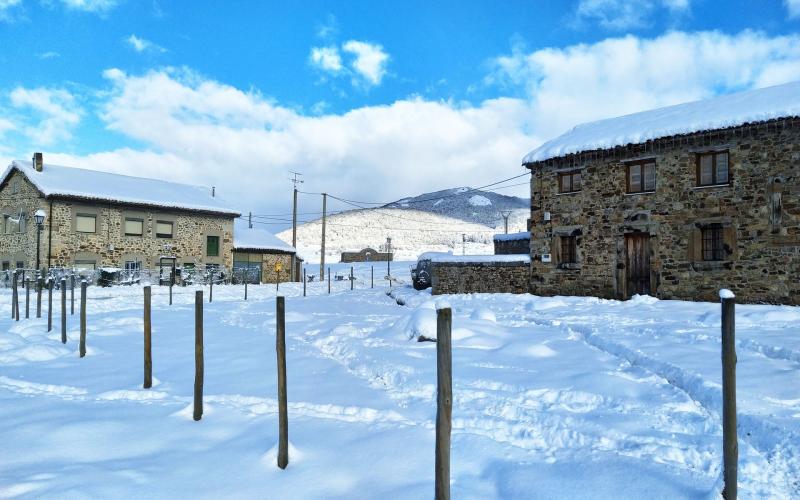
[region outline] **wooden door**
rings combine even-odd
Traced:
[[[650,238],[649,234],[634,233],[625,236],[626,249],[627,289],[627,296],[630,297],[635,294],[646,295],[651,295],[650,253]]]

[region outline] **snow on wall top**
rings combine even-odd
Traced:
[[[495,242],[496,241],[514,241],[519,240],[530,239],[530,232],[525,231],[523,232],[512,233],[506,234],[495,234],[493,238]]]
[[[1,179],[5,180],[13,169],[18,169],[46,196],[63,196],[124,203],[218,213],[238,217],[241,213],[233,209],[218,197],[213,197],[209,188],[159,180],[63,166],[45,164],[41,172],[35,170],[29,161],[15,160],[8,166]]]
[[[738,126],[745,124],[780,118],[800,116],[800,81],[718,97],[711,99],[687,103],[582,124],[556,138],[546,142],[526,155],[522,160],[523,165],[579,152],[640,143],[659,138]]]
[[[450,263],[489,263],[512,262],[530,262],[530,256],[526,254],[485,255],[462,255],[441,254],[431,256],[431,262]]]
[[[248,221],[238,219],[234,221],[234,242],[233,246],[234,250],[270,250],[284,252],[296,253],[295,248],[281,240],[276,236],[265,230],[257,228],[249,228]]]

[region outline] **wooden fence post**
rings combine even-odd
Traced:
[[[246,278],[245,277],[244,288],[244,300],[247,301],[248,299],[248,283]]]
[[[209,295],[209,302],[211,303],[213,300],[213,271],[211,274],[210,286]]]
[[[50,332],[52,329],[52,295],[54,283],[54,279],[49,278],[48,283],[48,327],[47,331]]]
[[[19,304],[18,281],[18,276],[15,270],[12,297],[13,304],[12,317],[14,317],[17,322],[20,318],[19,309]]]
[[[721,321],[722,375],[723,414],[723,452],[724,486],[722,494],[725,499],[732,500],[737,499],[738,448],[736,402],[736,367],[737,359],[735,349],[735,295],[728,290],[720,290],[722,320]]]
[[[70,290],[71,300],[71,315],[74,315],[75,293],[75,276],[73,273],[71,276],[71,286]]]
[[[173,301],[173,287],[174,283],[171,280],[169,287],[169,305],[172,305]]]
[[[303,296],[306,297],[307,277],[306,273],[306,269],[304,267],[303,272]]]
[[[12,274],[12,285],[11,318],[13,319],[15,318],[16,298],[16,286],[17,276],[15,270]]]
[[[452,311],[449,307],[437,310],[437,408],[435,462],[435,500],[450,500],[450,450],[452,403],[452,364],[451,341]]]
[[[354,268],[355,267],[351,266],[350,280],[351,288],[351,292],[354,288]]]
[[[37,306],[36,317],[41,319],[42,299],[42,291],[43,285],[42,278],[37,276],[36,283],[37,302]]]
[[[288,464],[288,413],[287,392],[286,369],[285,323],[285,300],[283,296],[278,296],[276,300],[276,340],[278,383],[279,425],[279,444],[278,449],[277,464],[281,469],[285,469]]]
[[[151,343],[151,286],[144,286],[144,309],[143,313],[144,327],[144,377],[143,388],[148,389],[152,387],[152,366]]]
[[[372,265],[371,268],[371,288],[374,288],[374,265]]]
[[[28,278],[25,282],[26,293],[25,312],[25,318],[29,320],[30,302],[30,279]]]
[[[201,420],[203,412],[204,353],[203,352],[203,294],[202,290],[197,290],[195,296],[195,370],[193,419],[197,421]]]
[[[62,343],[66,343],[67,339],[67,333],[66,302],[66,279],[62,277],[61,282],[61,337]]]
[[[331,272],[329,267],[328,269],[328,294],[332,293],[331,292]]]
[[[86,307],[87,299],[86,295],[87,291],[87,282],[82,279],[81,285],[80,308],[80,337],[79,350],[81,359],[86,355]]]

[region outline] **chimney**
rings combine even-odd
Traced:
[[[42,172],[43,168],[43,154],[40,152],[35,152],[33,156],[33,169],[39,172]]]

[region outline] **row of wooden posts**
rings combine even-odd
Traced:
[[[52,331],[53,323],[53,291],[55,280],[49,276],[46,280],[40,276],[35,280],[37,298],[36,317],[41,319],[42,307],[42,291],[46,288],[48,292],[48,319],[47,332]],[[84,357],[86,353],[86,298],[87,284],[86,280],[81,280],[80,313],[80,329],[79,352],[80,357]],[[61,343],[67,344],[67,301],[66,296],[67,288],[67,280],[65,276],[60,279],[61,299]],[[20,321],[19,288],[18,274],[14,271],[12,282],[12,319]],[[25,289],[25,318],[30,319],[30,302],[31,280],[23,278]],[[75,309],[75,275],[70,275],[70,315],[74,315]]]
[[[349,278],[350,284],[350,290],[354,290],[354,285],[355,279],[354,272],[354,268],[355,267],[351,266]],[[328,294],[332,293],[331,292],[331,270],[329,266],[327,269],[327,286]],[[303,296],[306,297],[307,287],[307,274],[304,268],[303,275]],[[374,266],[371,266],[370,288],[374,288]]]
[[[721,343],[722,377],[723,473],[724,482],[723,497],[729,500],[737,499],[738,447],[736,405],[735,301],[733,294],[725,294],[721,299]],[[450,440],[452,425],[452,346],[451,342],[452,310],[448,307],[437,309],[437,402],[435,456],[435,496],[437,500],[450,498]],[[282,470],[288,466],[288,417],[285,331],[285,298],[279,295],[276,299],[276,340],[279,422],[279,440],[277,464]],[[203,343],[203,291],[195,291],[195,371],[193,409],[193,420],[201,420],[203,411],[204,356]],[[151,343],[152,333],[151,286],[144,286],[144,389],[152,388],[152,358]],[[82,279],[80,302],[80,358],[86,355],[86,298],[87,282]],[[61,278],[61,341],[66,344],[66,278]],[[16,272],[14,273],[12,296],[12,317],[19,321],[19,303]],[[52,330],[52,293],[54,280],[50,279],[48,283],[48,332]],[[37,280],[37,318],[41,316],[41,280]],[[26,318],[28,318],[30,281],[26,287]],[[74,274],[71,289],[71,313],[74,314]],[[212,298],[213,282],[209,291],[209,302]],[[172,305],[172,285],[169,298]],[[245,301],[247,298],[247,287],[245,283]],[[304,297],[306,280],[304,272]]]

